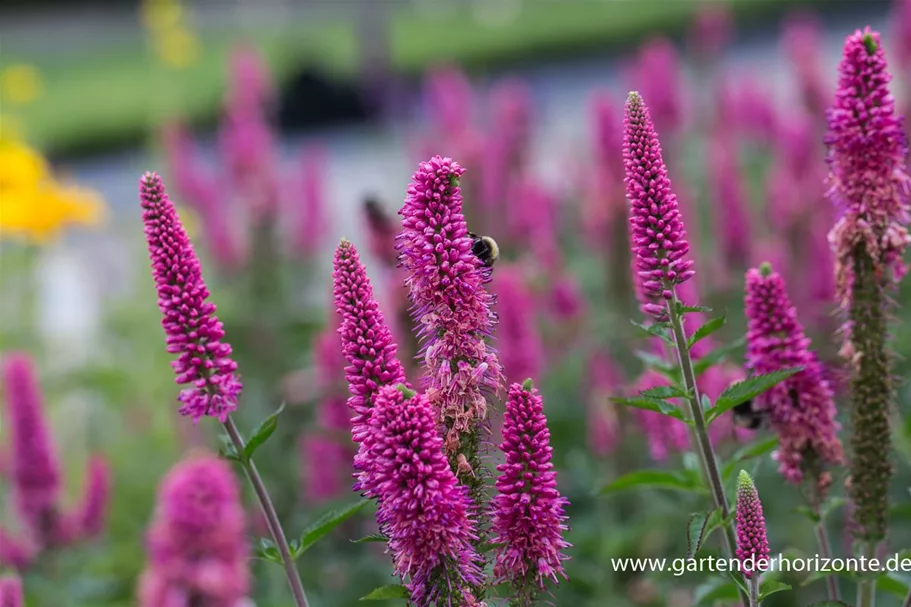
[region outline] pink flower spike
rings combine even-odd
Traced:
[[[406,382],[404,369],[397,357],[397,348],[374,296],[372,287],[355,245],[344,239],[336,249],[333,274],[335,307],[340,320],[339,332],[344,355],[349,364],[345,369],[351,395],[347,401],[354,414],[351,423],[352,440],[360,446],[353,465],[358,472],[357,488],[370,498],[374,495],[375,487],[371,471],[371,461],[368,457],[372,432],[369,422],[376,395],[380,388]]]
[[[502,545],[495,553],[494,574],[498,579],[510,582],[515,587],[517,604],[530,605],[548,578],[557,583],[559,575],[566,578],[562,562],[568,558],[562,551],[571,545],[562,536],[567,530],[565,508],[569,502],[558,492],[547,423],[543,410],[543,399],[529,379],[523,384],[514,383],[510,386],[506,405],[500,450],[505,454],[506,462],[496,467],[500,474],[496,481],[497,495],[494,499],[492,509],[493,543]]]
[[[837,292],[845,311],[850,307],[855,252],[860,245],[864,246],[878,273],[889,271],[891,282],[897,283],[907,271],[902,257],[911,240],[907,227],[911,217],[908,198],[911,185],[905,167],[908,145],[901,115],[896,112],[895,101],[888,86],[891,79],[879,34],[868,29],[858,30],[846,39],[842,60],[839,66],[839,87],[827,116],[829,128],[826,138],[831,187],[829,194],[841,216],[828,237],[836,256]]]
[[[661,318],[664,308],[658,305],[661,300],[668,300],[674,298],[674,287],[690,279],[696,273],[692,269],[693,261],[686,259],[689,247],[676,196],[672,191],[657,135],[642,97],[637,92],[631,92],[627,100],[624,139],[624,154],[626,192],[630,203],[630,222],[632,246],[637,276],[644,293],[654,301],[650,312]]]
[[[736,511],[736,520],[737,542],[736,556],[741,564],[741,571],[746,578],[752,578],[754,573],[760,574],[768,568],[769,562],[770,550],[766,535],[766,527],[761,500],[753,480],[747,472],[741,470],[738,480]]]
[[[768,411],[771,425],[780,438],[779,447],[776,457],[780,465],[779,469],[787,481],[799,485],[807,475],[821,494],[827,489],[830,477],[825,468],[843,464],[842,447],[837,435],[840,426],[835,420],[836,414],[833,391],[825,376],[825,370],[813,352],[809,350],[810,341],[806,336],[787,295],[784,280],[765,263],[760,269],[750,269],[746,275],[745,312],[748,324],[746,367],[758,375],[799,366],[804,369],[760,395],[754,402],[760,408]]]
[[[24,522],[42,542],[53,535],[61,489],[61,479],[60,466],[53,439],[46,420],[42,395],[32,360],[26,353],[12,352],[3,357],[2,372],[8,421],[12,432],[12,489],[18,511]]]
[[[215,305],[207,301],[209,293],[202,276],[200,262],[159,176],[154,173],[146,173],[140,180],[140,198],[151,265],[158,295],[158,305],[162,313],[168,353],[180,354],[172,364],[176,374],[176,383],[191,385],[182,390],[178,399],[182,404],[178,413],[190,416],[195,424],[203,416],[217,417],[223,424],[236,408],[242,385],[236,375],[237,365],[231,358],[231,346],[221,341],[224,336],[223,326],[215,314]]]
[[[16,538],[10,535],[0,526],[0,566],[14,569],[23,570],[32,562],[37,553],[37,547],[27,540]]]
[[[245,528],[245,512],[241,504],[239,487],[228,463],[210,455],[198,455],[179,463],[168,472],[158,489],[158,500],[153,521],[148,531],[147,546],[149,561],[139,583],[139,607],[160,607],[179,597],[184,601],[179,605],[202,604],[223,607],[234,607],[248,592],[250,584]]]
[[[101,533],[105,525],[111,497],[111,473],[107,461],[99,456],[94,456],[89,460],[88,474],[82,502],[77,512],[79,527],[82,537],[94,537]]]
[[[383,386],[378,390],[370,423],[373,435],[369,456],[380,507],[377,516],[381,529],[390,539],[388,545],[393,557],[395,573],[405,579],[415,605],[419,607],[455,604],[475,585],[481,583],[480,558],[471,545],[478,537],[472,515],[473,505],[466,486],[459,484],[444,454],[442,439],[435,421],[433,408],[424,394],[416,394],[401,384],[397,387]]]
[[[0,607],[24,607],[24,598],[22,585],[22,581],[16,574],[0,576]]]
[[[420,164],[408,188],[405,202],[399,213],[403,219],[397,245],[402,267],[410,273],[407,281],[413,306],[412,312],[423,347],[428,397],[447,429],[445,442],[448,453],[453,454],[460,448],[461,435],[474,432],[479,422],[487,417],[486,391],[498,392],[503,382],[502,370],[497,357],[484,339],[492,333],[497,318],[490,308],[494,298],[484,289],[491,273],[472,252],[473,240],[469,235],[462,209],[462,198],[458,180],[465,170],[453,159],[437,156]]]
[[[539,375],[544,359],[543,345],[537,327],[531,291],[526,287],[523,275],[518,267],[505,265],[498,267],[493,284],[497,299],[496,309],[501,320],[498,335],[501,345],[499,356],[505,375],[514,379],[530,377]]]

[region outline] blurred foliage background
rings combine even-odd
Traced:
[[[96,540],[43,555],[23,573],[29,604],[104,607],[135,605],[135,582],[145,563],[143,539],[161,475],[192,449],[218,449],[215,425],[181,419],[146,256],[135,185],[143,170],[161,171],[203,259],[204,271],[246,385],[237,421],[248,429],[286,401],[278,432],[256,455],[282,519],[292,535],[329,508],[351,502],[347,468],[313,460],[346,443],[319,420],[321,402],[344,393],[342,366],[320,344],[333,343],[329,254],[342,235],[357,243],[404,352],[414,353],[402,307],[401,276],[370,238],[377,232],[362,204],[367,195],[377,198],[393,221],[416,161],[437,153],[453,156],[469,169],[463,180],[471,224],[501,241],[504,253],[497,268],[518,269],[526,281],[544,356],[535,381],[545,395],[561,489],[571,502],[569,578],[554,594],[555,605],[694,605],[709,591],[707,574],[613,572],[610,558],[686,555],[686,517],[704,504],[671,491],[596,493],[613,479],[638,468],[694,469],[693,455],[675,453],[656,463],[634,415],[611,406],[607,396],[632,392],[643,365],[635,353],[648,347],[629,317],[640,319],[629,283],[619,149],[624,93],[636,87],[652,107],[694,244],[701,299],[729,316],[718,343],[734,343],[729,364],[741,361],[743,269],[767,259],[785,269],[813,343],[838,374],[832,305],[811,284],[832,271],[825,254],[804,245],[823,234],[832,217],[824,193],[823,109],[834,91],[839,48],[845,35],[867,24],[883,30],[899,100],[911,108],[911,63],[902,60],[898,2],[798,2],[794,0],[676,0],[325,2],[313,1],[149,0],[142,2],[11,2],[0,9],[0,354],[23,349],[36,361],[71,502],[80,494],[88,454],[101,452],[112,465],[114,490],[106,533]],[[313,606],[349,606],[377,585],[391,583],[388,560],[377,545],[348,542],[374,531],[366,512],[306,552],[299,565]],[[773,553],[815,554],[812,528],[798,508],[802,500],[766,455],[748,461],[765,504]],[[899,382],[891,549],[911,546],[909,387]],[[281,569],[253,560],[255,605],[290,605]],[[911,286],[905,281],[895,322],[896,377],[909,377]],[[743,256],[726,249],[724,210],[734,196],[741,196],[748,218]],[[16,531],[9,489],[9,428],[0,425],[0,525]],[[805,574],[783,575],[796,589],[767,600],[769,606],[807,605],[824,597],[821,582],[800,586]],[[256,210],[258,191],[238,187],[245,168],[281,184],[268,214]],[[899,605],[910,580],[895,575],[880,582],[882,605]],[[515,157],[504,161],[496,152],[511,119],[522,127]],[[838,554],[846,554],[844,512],[837,508],[828,519]],[[264,79],[253,117],[238,111],[237,97]],[[266,534],[251,500],[250,536]],[[809,168],[779,177],[796,157],[808,159]],[[533,214],[546,229],[546,238],[520,222]],[[740,446],[728,441],[719,448],[725,458]]]

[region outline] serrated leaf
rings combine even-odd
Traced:
[[[759,590],[759,597],[760,601],[774,594],[791,589],[791,586],[782,582],[775,580],[766,580],[761,582]]]
[[[669,333],[670,325],[665,322],[658,322],[651,325],[645,325],[631,320],[631,323],[635,326],[639,328],[647,334],[656,337],[658,337],[667,343],[673,346],[674,342]]]
[[[699,512],[691,514],[687,527],[687,557],[692,559],[702,546],[704,539],[707,526],[711,513],[707,512]]]
[[[681,410],[677,407],[666,401],[661,399],[652,398],[644,396],[630,398],[618,397],[613,397],[609,400],[620,405],[657,412],[670,417],[686,422],[688,421]]]
[[[739,597],[738,586],[731,581],[723,578],[713,578],[712,580],[696,588],[694,598],[694,607],[700,607],[704,605],[713,605],[717,602],[735,602]]]
[[[394,599],[409,599],[410,595],[406,587],[401,585],[391,584],[378,587],[359,599],[361,601]]]
[[[638,391],[640,395],[651,398],[663,399],[683,397],[683,398],[687,397],[687,393],[680,388],[672,386],[660,386]]]
[[[754,398],[786,379],[803,370],[803,367],[793,367],[791,368],[783,369],[766,374],[750,377],[734,384],[725,390],[716,401],[714,406],[706,416],[706,421],[710,423],[726,412],[736,406]]]
[[[740,464],[747,460],[762,456],[774,450],[778,443],[778,437],[770,437],[749,444],[741,448],[733,454],[729,462],[724,466],[722,474],[725,480],[729,479],[740,470]]]
[[[386,542],[390,539],[388,537],[382,534],[378,533],[374,533],[363,537],[358,539],[350,540],[351,543],[357,543],[380,542]]]
[[[278,421],[278,417],[285,408],[285,403],[282,403],[277,410],[262,421],[254,430],[243,450],[242,456],[245,461],[249,461],[252,456],[259,447],[266,442],[273,433],[277,427]]]
[[[303,553],[319,540],[343,522],[358,513],[371,502],[365,499],[337,509],[332,510],[326,513],[302,531],[300,542],[301,546],[301,553]]]
[[[745,344],[745,337],[741,337],[728,344],[721,346],[711,351],[693,362],[694,372],[697,376],[702,374],[709,368],[726,359]]]
[[[722,327],[726,322],[726,314],[721,315],[723,316],[716,317],[709,320],[697,329],[690,337],[687,344],[688,348],[692,348],[692,346],[701,340],[710,335]]]
[[[677,490],[689,492],[705,492],[705,488],[699,485],[698,477],[665,470],[638,470],[625,475],[608,484],[599,490],[599,494],[604,495],[618,491],[634,488],[660,488]]]

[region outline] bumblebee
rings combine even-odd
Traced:
[[[482,263],[486,267],[491,268],[499,257],[499,247],[495,240],[489,236],[480,236],[469,231],[469,236],[472,240],[472,252]]]
[[[733,407],[734,421],[736,425],[752,430],[756,430],[763,426],[767,420],[767,412],[755,408],[753,398]]]

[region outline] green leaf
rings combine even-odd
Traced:
[[[705,488],[700,485],[697,477],[691,474],[683,474],[679,472],[660,470],[638,470],[625,475],[617,479],[600,489],[598,493],[603,495],[632,488],[661,488],[679,490],[689,492],[705,492]]]
[[[882,573],[877,579],[876,584],[877,590],[882,590],[895,595],[901,598],[905,598],[908,594],[911,587],[911,578],[896,572]]]
[[[791,586],[782,582],[775,580],[766,580],[761,582],[759,590],[759,597],[760,601],[776,593],[792,589]]]
[[[703,539],[703,544],[711,536],[714,531],[727,525],[735,518],[737,512],[732,510],[727,517],[722,517],[720,510],[716,510],[711,513]]]
[[[664,399],[681,397],[685,398],[687,395],[686,391],[674,386],[657,386],[659,387],[649,388],[644,390],[640,390],[639,394],[646,397],[660,399]]]
[[[388,537],[380,533],[375,533],[363,537],[358,539],[350,540],[351,543],[357,543],[380,542],[386,542],[390,539]]]
[[[803,367],[793,367],[772,372],[767,374],[750,377],[734,384],[725,390],[716,401],[714,406],[707,415],[707,422],[710,423],[734,407],[750,400],[788,378],[803,370]]]
[[[689,423],[683,413],[679,408],[664,400],[642,396],[630,398],[618,397],[613,397],[609,400],[617,404],[629,407],[653,411]]]
[[[709,320],[695,331],[690,337],[687,344],[688,348],[692,348],[693,345],[721,328],[726,322],[726,314]]]
[[[711,513],[707,512],[699,512],[691,514],[687,527],[687,557],[692,559],[702,546],[704,539],[707,526]]]
[[[704,416],[707,411],[711,409],[712,405],[710,398],[704,393],[700,397],[700,403]]]
[[[364,499],[337,509],[332,510],[326,513],[302,531],[300,542],[301,546],[301,553],[305,552],[310,547],[340,524],[360,511],[370,504],[370,500]]]
[[[799,506],[795,508],[795,512],[804,515],[808,520],[814,524],[818,524],[821,520],[820,515],[814,511],[812,507],[806,506]]]
[[[409,599],[410,595],[406,587],[401,585],[391,584],[378,587],[373,590],[365,596],[360,598],[360,601],[396,599]]]
[[[282,559],[279,551],[272,540],[268,538],[259,538],[255,553],[255,557],[277,564],[282,565]]]
[[[810,605],[807,607],[851,607],[849,604],[842,601],[828,600],[817,602]]]
[[[740,464],[744,461],[765,455],[775,449],[778,444],[778,437],[770,437],[749,444],[743,447],[734,453],[728,463],[724,466],[722,474],[725,480],[729,479],[740,470]]]
[[[835,497],[829,499],[823,506],[821,510],[821,518],[824,520],[833,512],[846,505],[848,501],[842,497]]]
[[[289,549],[291,556],[293,560],[297,560],[303,552],[303,550],[299,540],[293,537],[289,542]]]
[[[739,598],[738,586],[733,582],[717,576],[708,582],[697,587],[695,591],[694,602],[694,607],[708,606],[713,605],[718,602],[723,602],[727,603],[734,602]]]
[[[222,435],[222,444],[219,450],[219,456],[225,459],[238,462],[243,462],[234,445],[230,440],[230,436]]]
[[[745,583],[742,573],[733,571],[729,571],[728,574],[729,577],[740,590],[742,592],[749,597],[750,592]]]
[[[693,306],[682,305],[678,300],[677,305],[677,314],[698,313],[704,313],[711,312],[714,310],[712,308],[705,306],[701,306],[697,305]]]
[[[679,381],[680,375],[679,368],[675,365],[669,363],[662,357],[646,351],[636,350],[634,354],[644,365],[647,368],[656,371],[671,381]]]
[[[483,542],[478,548],[478,552],[482,554],[489,552],[489,551],[498,549],[508,544],[505,542]]]
[[[648,326],[631,320],[631,323],[649,335],[660,338],[668,344],[673,345],[674,343],[669,333],[670,325],[665,322],[657,322]]]
[[[268,440],[277,427],[278,421],[278,417],[285,408],[285,403],[282,403],[276,411],[265,419],[254,429],[253,433],[247,442],[243,450],[242,457],[244,461],[249,461],[252,456],[257,449]]]
[[[744,345],[746,340],[745,337],[741,337],[736,340],[728,344],[719,347],[711,351],[693,362],[694,373],[698,376],[714,365],[726,359]]]

